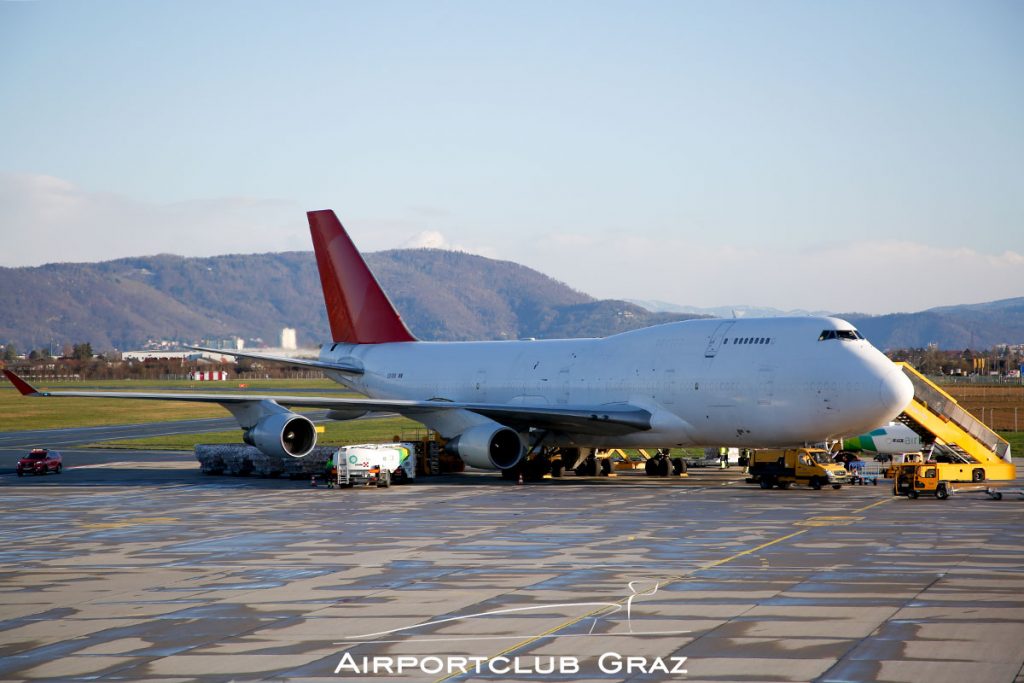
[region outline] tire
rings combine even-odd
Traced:
[[[832,487],[835,490],[839,490],[842,488],[842,484],[833,484]]]
[[[779,482],[778,486],[780,489],[787,490],[791,487],[791,482],[787,481],[782,481],[784,482]]]
[[[919,496],[919,492],[915,490],[910,490],[907,495],[909,499],[916,500]]]
[[[767,490],[772,488],[772,483],[768,479],[762,478],[759,483],[761,489]]]
[[[554,478],[561,478],[564,470],[563,463],[559,461],[552,464],[551,471],[551,476]]]
[[[946,500],[949,496],[948,490],[945,485],[940,484],[937,488],[935,492],[935,497],[940,500]]]
[[[816,477],[812,477],[809,482],[810,487],[815,490],[820,490],[822,487],[822,482]]]
[[[985,470],[981,468],[977,468],[972,471],[972,481],[976,482],[980,482],[985,480]]]
[[[55,470],[56,475],[57,474],[61,474],[62,470],[62,464],[58,464]]]
[[[1001,492],[996,491],[991,494],[992,498],[997,501],[1002,500],[1002,496],[1003,497]]]

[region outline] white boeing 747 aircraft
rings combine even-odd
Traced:
[[[333,338],[322,346],[318,360],[297,360],[237,351],[234,355],[322,369],[332,379],[368,397],[351,399],[239,394],[90,392],[84,391],[39,392],[8,370],[3,371],[23,394],[38,397],[89,397],[213,402],[231,411],[244,431],[244,439],[267,454],[300,457],[311,452],[317,438],[313,422],[288,408],[327,408],[332,419],[350,419],[377,411],[403,414],[437,431],[468,466],[502,470],[516,468],[531,447],[654,447],[709,446],[768,447],[794,446],[865,433],[894,419],[911,401],[914,389],[906,376],[844,320],[827,317],[694,320],[660,325],[597,339],[466,342],[421,342],[410,333],[334,214],[328,210],[307,213]]]

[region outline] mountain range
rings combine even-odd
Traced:
[[[120,259],[99,263],[61,263],[29,268],[0,268],[0,343],[13,343],[21,350],[89,341],[96,350],[137,348],[149,339],[171,339],[187,342],[236,336],[276,344],[281,327],[296,327],[300,345],[310,347],[330,337],[315,262],[312,252],[279,253],[191,258],[168,255]],[[461,340],[602,336],[655,324],[697,317],[772,315],[783,312],[742,306],[707,309],[676,307],[664,303],[597,300],[539,272],[517,264],[459,252],[430,249],[372,252],[365,257],[414,334],[423,340]],[[1024,302],[1024,298],[879,316],[841,315],[852,322],[879,348],[922,347],[933,343],[944,349],[987,348],[999,343],[1024,343]]]

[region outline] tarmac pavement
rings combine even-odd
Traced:
[[[573,477],[519,486],[488,473],[445,476],[389,489],[330,490],[303,482],[203,476],[189,454],[101,452],[58,475],[0,479],[0,680],[447,680],[928,681],[1022,681],[1024,630],[1024,500],[995,501],[965,495],[945,501],[894,499],[886,485],[765,491],[743,483],[737,471],[696,470],[686,479],[652,479],[633,472],[611,479]],[[401,655],[419,662],[401,674],[367,671],[362,660],[393,665]]]

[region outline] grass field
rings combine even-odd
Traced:
[[[44,398],[23,397],[4,380],[0,388],[0,432],[98,426],[219,417],[230,417],[230,413],[218,405],[163,401],[138,401],[118,399]],[[151,392],[158,391],[241,392],[237,382],[207,383],[184,381],[117,381],[103,381],[40,383],[36,388],[58,391],[87,390],[136,391]],[[281,394],[315,391],[334,396],[352,395],[331,380],[261,380],[245,382],[247,391]]]

